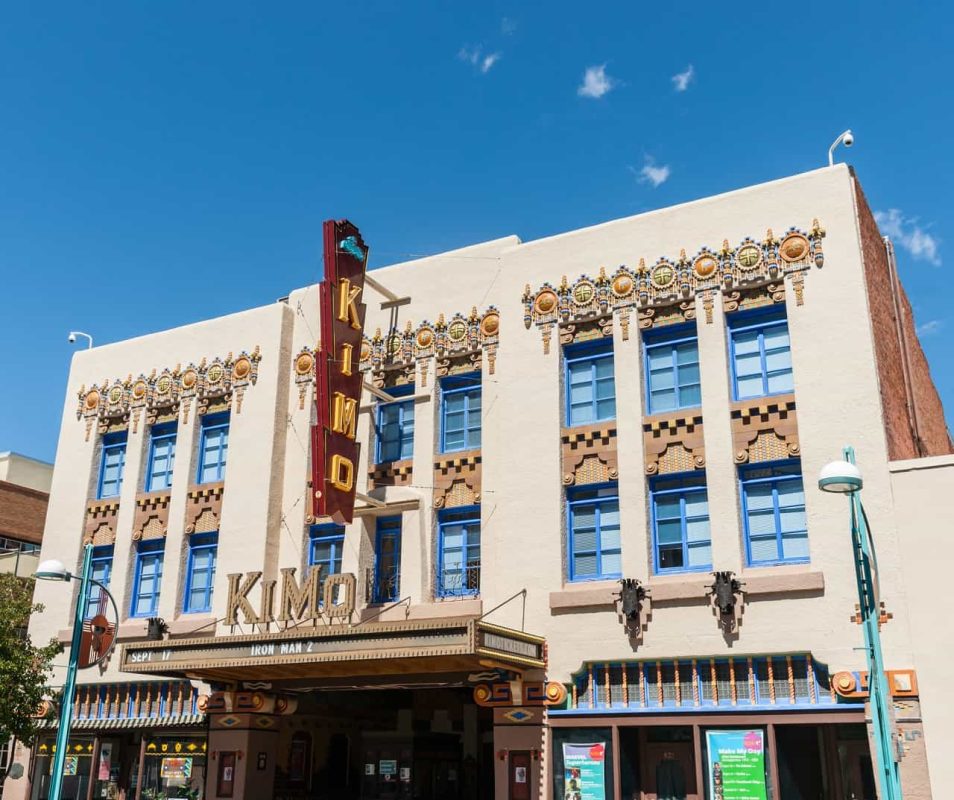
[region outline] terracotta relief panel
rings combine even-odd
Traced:
[[[603,483],[618,480],[617,435],[615,424],[609,423],[563,429],[561,436],[561,453],[562,483],[567,486]]]
[[[768,399],[741,401],[733,404],[730,415],[733,440],[734,459],[737,464],[752,463],[798,457],[800,453],[797,425],[796,405],[794,395],[784,395]]]
[[[647,475],[659,475],[703,469],[705,465],[704,431],[701,413],[696,414],[686,414],[670,417],[648,417],[643,426],[644,456],[645,471]]]
[[[116,526],[119,508],[119,500],[114,498],[109,500],[94,500],[88,501],[84,527],[83,544],[91,543],[96,546],[114,544],[116,536]]]
[[[439,456],[434,463],[434,497],[433,504],[435,508],[446,508],[479,504],[481,497],[481,484],[482,458],[479,449],[445,456]]]
[[[407,486],[411,484],[413,464],[413,459],[396,461],[373,465],[369,468],[369,489],[381,486]]]
[[[136,498],[136,507],[133,526],[133,541],[139,541],[165,537],[168,531],[168,522],[170,494],[165,491],[138,494]]]
[[[218,531],[221,518],[221,508],[224,491],[224,482],[218,482],[194,486],[188,491],[186,503],[185,530],[187,534]]]

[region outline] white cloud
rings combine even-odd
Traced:
[[[899,209],[890,209],[886,212],[877,211],[874,215],[882,233],[888,236],[897,244],[904,248],[917,260],[925,260],[936,266],[941,266],[941,259],[939,255],[940,239],[930,233],[919,225],[919,219],[915,217],[911,218],[905,217]]]
[[[685,92],[692,81],[694,77],[694,68],[692,64],[690,64],[685,71],[676,74],[671,77],[676,92]]]
[[[503,35],[512,35],[517,29],[517,22],[511,18],[503,17],[501,21],[501,31]]]
[[[920,337],[929,336],[938,333],[944,326],[944,320],[931,320],[917,326],[917,333]]]
[[[479,70],[481,74],[486,74],[500,59],[502,55],[500,52],[487,53],[483,53],[481,46],[471,47],[461,47],[458,53],[458,59],[473,66]]]
[[[582,84],[578,88],[577,95],[597,99],[605,95],[616,85],[616,81],[605,73],[606,64],[596,65],[587,68],[584,75]]]
[[[661,185],[670,177],[671,171],[669,165],[663,165],[657,166],[654,159],[650,156],[646,156],[643,167],[638,170],[630,165],[629,169],[637,178],[640,183],[649,183],[655,188]]]
[[[497,52],[485,55],[481,61],[480,68],[481,73],[486,74],[501,57],[501,53]]]

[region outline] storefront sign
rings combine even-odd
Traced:
[[[605,787],[605,760],[606,746],[605,741],[587,744],[563,743],[564,771],[564,800],[606,800]]]
[[[397,760],[383,759],[379,761],[379,774],[387,781],[391,781],[397,773]]]
[[[63,776],[76,776],[78,773],[78,756],[66,756],[64,760]],[[50,763],[51,773],[54,759],[51,759]]]
[[[319,288],[321,337],[316,365],[316,388],[317,422],[312,431],[314,517],[330,517],[339,524],[350,523],[353,519],[359,446],[356,440],[356,424],[363,379],[358,368],[361,349],[366,306],[361,302],[368,251],[358,229],[346,220],[324,222],[324,276]]]
[[[186,780],[191,778],[193,762],[192,757],[164,757],[161,759],[160,772],[160,776],[164,779],[171,779]]]
[[[708,730],[706,734],[708,756],[709,800],[767,800],[764,735],[761,729],[743,730]]]
[[[228,625],[240,624],[239,611],[243,616],[242,624],[257,624],[271,622],[291,624],[303,620],[324,618],[329,621],[350,618],[355,609],[356,581],[354,575],[349,573],[329,575],[324,582],[321,599],[319,603],[320,565],[314,565],[300,582],[296,579],[296,568],[283,568],[277,617],[275,613],[275,597],[276,581],[264,581],[260,588],[260,597],[257,611],[249,598],[249,594],[262,576],[261,571],[229,574],[229,590],[225,620]]]

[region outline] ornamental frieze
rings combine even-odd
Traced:
[[[794,395],[785,395],[766,400],[741,401],[734,404],[730,412],[734,458],[735,463],[740,464],[780,460],[800,456],[800,447],[797,424],[796,405]]]
[[[561,434],[561,461],[562,481],[565,486],[599,484],[618,480],[617,432],[614,424],[597,424],[564,429]]]
[[[522,298],[526,328],[535,325],[541,329],[545,353],[549,352],[553,327],[613,315],[619,318],[623,340],[628,339],[631,314],[636,309],[639,328],[695,319],[697,299],[701,302],[706,322],[711,324],[714,297],[717,291],[729,296],[738,290],[769,284],[780,287],[786,278],[792,283],[797,305],[802,305],[804,297],[804,274],[813,264],[820,268],[825,263],[822,242],[825,232],[815,219],[808,233],[792,227],[779,239],[769,229],[761,243],[747,237],[735,248],[730,247],[727,239],[717,251],[704,247],[690,258],[683,249],[677,259],[661,257],[649,267],[642,258],[634,270],[622,264],[610,276],[602,266],[595,278],[584,274],[571,284],[564,275],[558,287],[546,282],[534,292],[527,284]]]
[[[685,414],[668,417],[654,417],[643,423],[644,467],[646,474],[651,476],[687,472],[705,468],[705,453],[703,420],[701,414]]]
[[[202,359],[198,365],[191,363],[183,369],[179,363],[172,369],[153,370],[147,377],[143,372],[134,380],[131,373],[126,379],[106,379],[87,388],[84,383],[78,393],[77,419],[85,419],[87,442],[94,422],[99,433],[126,429],[132,422],[132,431],[136,434],[142,413],[145,409],[147,425],[168,419],[176,419],[181,411],[183,424],[187,424],[193,400],[197,402],[197,415],[201,416],[212,407],[233,408],[240,414],[246,388],[257,383],[260,349],[257,345],[251,353],[243,351],[235,358],[231,352],[224,358]]]

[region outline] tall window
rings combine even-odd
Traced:
[[[110,583],[114,550],[113,545],[93,547],[91,563],[91,577],[101,583],[108,588]],[[109,602],[98,586],[92,584],[89,589],[89,600],[86,612],[86,618],[90,619],[100,614],[110,615],[111,611]]]
[[[569,551],[568,555],[569,577],[570,581],[619,578],[622,574],[621,562],[620,514],[617,487],[605,486],[568,491]]]
[[[480,575],[480,506],[473,506],[441,512],[439,519],[439,541],[437,595],[441,597],[477,595],[479,591]]]
[[[379,404],[377,409],[376,430],[376,440],[377,444],[376,463],[382,463],[413,458],[414,412],[414,400],[408,399],[397,402]],[[391,387],[386,391],[393,396],[402,396],[414,393],[414,386],[411,384],[398,387]]]
[[[218,532],[192,534],[189,541],[186,588],[183,609],[185,613],[208,612],[212,607],[212,596],[217,556]]]
[[[400,575],[401,517],[378,518],[377,522],[372,599],[373,603],[384,603],[393,602],[398,599]]]
[[[134,580],[130,615],[134,617],[149,617],[157,614],[162,575],[164,550],[164,542],[160,540],[150,540],[144,542],[140,542],[137,548],[134,573]]]
[[[616,418],[614,370],[612,340],[605,341],[567,346],[564,350],[566,398],[566,424],[571,427]]]
[[[644,343],[647,403],[648,413],[653,414],[679,409],[696,407],[701,404],[701,399],[698,342],[694,328],[680,327],[671,329],[663,328],[659,334],[646,336]]]
[[[224,480],[227,460],[229,429],[229,413],[224,413],[209,415],[203,418],[200,442],[199,460],[197,482],[201,483],[216,482]]]
[[[711,569],[711,541],[706,484],[704,477],[686,476],[668,476],[653,482],[651,489],[654,559],[654,570],[658,573]]]
[[[809,551],[802,476],[800,461],[788,461],[765,466],[755,466],[741,471],[741,491],[748,563],[753,565],[809,561]]]
[[[104,435],[103,439],[97,497],[102,498],[116,497],[120,494],[124,470],[127,439],[126,431]]]
[[[793,391],[792,365],[788,326],[784,308],[730,315],[731,359],[734,399],[738,400]]]
[[[320,524],[311,527],[308,560],[310,566],[320,566],[321,570],[319,577],[319,598],[323,598],[323,585],[328,576],[332,574],[341,574],[344,540],[344,527],[333,524]]]
[[[441,380],[441,453],[480,448],[481,444],[481,395],[480,372],[471,375],[447,377]]]
[[[176,422],[154,426],[151,428],[149,453],[145,488],[147,492],[171,488],[176,444]]]

